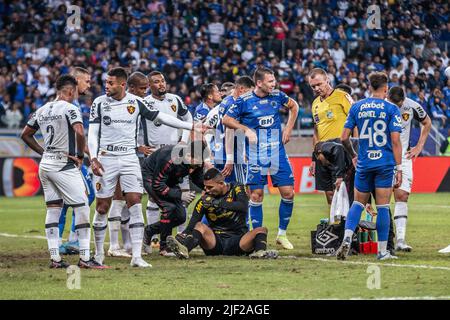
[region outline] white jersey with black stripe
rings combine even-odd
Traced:
[[[69,167],[74,168],[73,161],[68,158],[67,155],[75,156],[77,151],[76,146],[75,132],[72,126],[77,123],[82,123],[82,118],[79,109],[74,105],[68,102],[59,100],[47,103],[36,111],[30,118],[26,125],[36,130],[40,129],[44,142],[44,151],[40,166],[49,170],[62,170]]]
[[[91,107],[90,120],[91,124],[99,124],[98,139],[98,150],[91,150],[91,157],[95,157],[99,155],[111,155],[118,156],[136,154],[139,119],[142,114],[146,112],[148,120],[153,120],[158,116],[158,111],[150,109],[146,102],[142,99],[132,94],[127,92],[125,96],[120,100],[116,100],[110,97],[103,95],[95,99]]]
[[[424,120],[427,116],[427,114],[423,107],[420,104],[409,98],[406,98],[402,106],[401,105],[400,111],[402,118],[402,131],[400,135],[400,139],[402,144],[402,156],[404,157],[410,146],[410,140],[412,120],[415,119],[420,122]]]
[[[181,135],[182,129],[177,129],[163,124],[158,121],[150,121],[143,118],[141,121],[141,125],[143,133],[144,145],[160,148],[165,145],[174,145],[178,143]],[[144,100],[150,108],[177,118],[182,117],[187,114],[188,110],[181,98],[177,95],[169,93],[166,93],[163,99],[161,100],[151,95],[144,98]]]

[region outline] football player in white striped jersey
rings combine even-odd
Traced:
[[[400,187],[394,190],[395,205],[394,220],[396,227],[396,243],[395,250],[407,252],[411,251],[412,247],[407,244],[405,240],[408,211],[407,203],[412,186],[413,178],[412,160],[416,158],[422,151],[431,128],[431,120],[421,105],[405,96],[404,90],[398,86],[390,88],[388,95],[388,100],[399,107],[402,119],[402,131],[400,135],[400,139],[402,144],[402,183]],[[410,141],[411,125],[414,118],[421,123],[421,130],[418,142],[414,147],[410,148]]]
[[[191,123],[187,123],[156,110],[151,110],[144,100],[136,96],[126,92],[126,84],[128,77],[125,69],[118,67],[110,70],[107,74],[105,85],[106,94],[95,99],[91,108],[88,142],[96,190],[96,208],[93,223],[96,249],[95,260],[102,265],[104,258],[104,251],[103,247],[107,223],[107,215],[117,183],[119,180],[130,212],[130,235],[132,246],[132,255],[131,266],[144,267],[150,267],[150,265],[142,259],[141,254],[144,226],[144,220],[142,214],[141,198],[143,189],[142,182],[142,176],[139,161],[136,153],[137,145],[138,123],[141,116],[152,121],[157,121],[173,127],[189,130],[195,129],[199,131],[207,127],[200,124],[195,126]]]
[[[75,229],[78,234],[80,258],[78,266],[84,268],[93,268],[100,269],[105,267],[90,258],[90,226],[89,221],[90,209],[88,203],[86,188],[79,168],[82,163],[86,143],[81,115],[79,109],[71,103],[77,95],[77,81],[72,75],[62,75],[56,80],[57,97],[55,101],[49,102],[36,111],[28,122],[22,133],[21,137],[28,146],[42,156],[39,166],[39,176],[42,183],[47,209],[45,228],[51,260],[49,268],[66,268],[70,265],[61,259],[59,251],[59,220],[63,204],[73,207],[75,215]],[[44,139],[44,148],[40,146],[34,138],[34,134],[40,129]]]

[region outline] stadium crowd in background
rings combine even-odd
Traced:
[[[333,85],[340,83],[350,84],[354,101],[368,96],[366,76],[372,71],[386,71],[391,79],[389,85],[402,85],[406,90],[407,96],[421,104],[432,118],[434,125],[441,128],[450,126],[450,81],[445,78],[443,71],[448,64],[448,45],[450,41],[449,7],[447,0],[395,2],[387,8],[385,2],[379,3],[381,15],[381,29],[368,29],[366,25],[368,17],[367,8],[374,1],[285,1],[281,0],[245,1],[169,1],[101,1],[87,0],[74,2],[80,9],[80,25],[67,23],[73,13],[66,13],[65,1],[0,1],[0,126],[21,127],[32,112],[54,97],[56,92],[53,86],[58,75],[69,72],[71,67],[78,66],[86,67],[92,74],[91,94],[81,98],[79,102],[86,127],[92,98],[102,94],[107,70],[118,65],[147,74],[154,69],[163,71],[167,78],[168,91],[180,95],[188,106],[197,106],[201,99],[199,89],[202,84],[209,82],[217,84],[234,80],[239,76],[252,73],[257,65],[264,65],[276,71],[280,88],[300,104],[299,120],[312,127],[310,107],[314,96],[306,78],[311,69],[318,67],[326,69]]]

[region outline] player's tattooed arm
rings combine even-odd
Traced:
[[[401,185],[402,181],[402,172],[401,168],[402,158],[402,146],[400,138],[400,132],[391,132],[391,136],[392,146],[393,153],[396,164],[396,168],[395,181],[394,187],[397,188]]]
[[[432,125],[430,117],[427,114],[426,116],[421,122],[420,120],[421,126],[421,130],[419,139],[416,145],[408,151],[406,152],[406,156],[408,159],[412,159],[417,157],[422,151],[428,136],[431,129],[431,125]]]
[[[248,196],[245,191],[242,187],[236,187],[240,189],[237,191],[235,199],[231,202],[228,202],[224,199],[222,199],[218,202],[217,207],[223,209],[240,213],[245,214],[249,213],[248,212],[248,203],[249,199]]]
[[[27,124],[24,128],[21,134],[21,139],[34,151],[40,155],[42,155],[44,151],[44,150],[35,139],[34,136],[37,130],[36,128],[32,127]]]
[[[292,131],[296,120],[298,115],[299,107],[297,102],[291,98],[289,98],[287,103],[286,106],[289,110],[289,116],[285,128],[283,132],[282,140],[283,144],[285,144],[289,142]]]

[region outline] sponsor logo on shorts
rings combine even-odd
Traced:
[[[101,183],[97,182],[96,185],[96,189],[98,192],[101,188]]]

